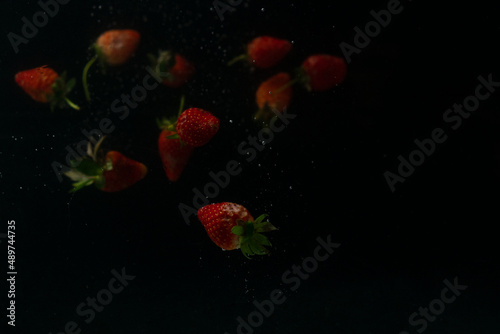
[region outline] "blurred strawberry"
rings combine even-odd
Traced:
[[[278,63],[290,52],[292,45],[289,41],[268,36],[261,36],[252,40],[247,46],[247,53],[236,57],[227,64],[230,66],[241,60],[246,60],[255,66],[255,67],[263,69],[273,67]]]
[[[165,119],[157,122],[161,130],[158,140],[158,148],[160,157],[166,174],[169,180],[173,182],[178,180],[187,164],[192,153],[194,147],[181,141],[175,131],[176,118],[171,120]],[[183,109],[184,97],[181,100],[181,105],[179,111]]]
[[[83,84],[87,100],[90,101],[90,96],[88,91],[87,78],[87,74],[89,69],[96,60],[100,60],[101,65],[117,66],[125,63],[129,60],[136,50],[139,44],[141,36],[136,30],[127,29],[119,30],[115,29],[106,31],[99,36],[96,42],[93,46],[96,52],[96,54],[86,65],[83,71]]]
[[[265,121],[266,122],[277,112],[283,112],[283,110],[289,107],[292,96],[292,86],[293,82],[289,74],[285,72],[280,72],[260,84],[256,92],[256,103],[259,108],[253,119]]]
[[[157,59],[154,55],[149,55],[153,67],[159,78],[163,79],[162,83],[167,86],[173,88],[177,88],[183,85],[190,80],[195,73],[195,68],[192,63],[187,60],[182,56],[178,54],[174,54],[170,51],[160,51]]]
[[[309,56],[302,64],[301,69],[301,78],[300,80],[307,90],[312,91],[326,91],[338,85],[344,81],[347,73],[347,66],[345,60],[339,57],[326,54],[317,54]]]
[[[264,213],[255,220],[246,208],[239,204],[227,202],[206,205],[198,210],[198,217],[211,240],[218,246],[224,250],[230,250],[241,249],[244,256],[248,258],[252,255],[263,255],[270,253],[264,246],[271,246],[269,240],[260,233],[277,230],[271,223],[263,221],[268,216]]]
[[[64,73],[60,76],[51,68],[46,65],[45,66],[19,72],[15,76],[16,83],[35,101],[43,103],[49,103],[52,111],[56,106],[61,108],[67,105],[77,110],[81,109],[77,105],[70,101],[66,96],[72,89],[75,84],[75,80],[71,79],[66,83],[66,73]]]

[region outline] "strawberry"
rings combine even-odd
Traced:
[[[183,142],[194,147],[199,147],[207,144],[214,135],[218,132],[220,125],[220,120],[209,112],[199,108],[189,108],[180,114],[177,120],[176,127],[177,134]]]
[[[262,221],[268,216],[264,213],[255,220],[246,208],[241,205],[229,202],[223,202],[214,204],[207,205],[199,209],[197,213],[198,217],[212,241],[218,246],[224,250],[231,250],[240,249],[247,258],[252,255],[260,255],[269,254],[269,251],[263,246],[271,246],[269,240],[261,233],[278,229],[270,223]]]
[[[81,109],[65,96],[71,91],[75,84],[74,78],[66,82],[66,73],[63,73],[61,77],[51,68],[46,65],[45,66],[19,72],[15,76],[16,83],[35,101],[43,103],[50,103],[51,111],[56,107],[63,107],[67,105],[77,110]]]
[[[241,60],[246,60],[255,66],[255,67],[263,69],[273,67],[278,63],[290,52],[292,45],[289,41],[268,36],[261,36],[252,40],[247,46],[247,53],[239,56],[230,61],[227,65],[231,65]]]
[[[168,179],[173,182],[177,181],[181,175],[192,153],[194,147],[185,143],[180,140],[175,131],[175,120],[171,120],[163,119],[162,121],[158,121],[158,125],[162,130],[158,139],[158,149],[161,160]],[[182,110],[184,102],[184,97],[182,97],[181,102],[180,111]]]
[[[345,60],[339,57],[326,54],[318,54],[309,56],[302,64],[301,69],[301,81],[308,91],[326,91],[338,85],[344,81],[347,73],[347,66]]]
[[[99,36],[96,42],[93,46],[96,52],[96,54],[86,65],[83,71],[83,84],[87,100],[90,101],[90,97],[87,84],[87,74],[89,69],[96,60],[99,59],[102,65],[116,66],[124,64],[129,60],[136,50],[139,44],[141,36],[136,30],[127,29],[121,30],[115,30],[107,30]]]
[[[256,102],[259,108],[254,117],[257,120],[262,119],[267,122],[273,114],[273,110],[276,112],[280,112],[289,107],[292,96],[292,83],[293,83],[289,74],[285,72],[280,72],[260,84],[256,92]]]
[[[182,56],[178,54],[174,54],[170,51],[160,51],[158,59],[151,55],[149,55],[156,74],[162,79],[163,79],[162,84],[172,88],[177,88],[183,85],[192,78],[195,72],[195,68],[192,63],[187,60]]]
[[[77,181],[73,184],[74,188],[70,192],[74,192],[86,186],[93,184],[99,189],[106,192],[116,192],[128,188],[145,177],[147,173],[147,167],[141,163],[131,159],[116,151],[108,151],[103,159],[97,159],[97,150],[104,137],[95,146],[93,152],[89,142],[88,151],[89,155],[72,162],[72,168],[64,174],[74,181]]]
[[[97,40],[95,46],[98,57],[102,57],[102,59],[107,65],[114,66],[121,65],[127,62],[137,49],[141,36],[136,30],[126,29],[124,30],[108,30],[100,35]]]

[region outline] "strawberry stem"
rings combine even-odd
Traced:
[[[80,107],[74,103],[66,97],[65,98],[65,102],[72,108],[76,110],[80,110]]]
[[[178,113],[178,117],[183,111],[185,102],[185,97],[183,94],[181,97],[179,109]]]
[[[247,59],[248,59],[248,55],[246,54],[242,54],[234,58],[227,63],[228,66],[231,66],[239,61],[241,61]]]
[[[300,79],[301,78],[297,77],[295,78],[271,93],[271,95],[275,95],[280,93],[287,88],[298,82]]]
[[[86,98],[90,103],[90,96],[88,88],[87,79],[87,77],[88,71],[93,64],[98,58],[98,55],[95,55],[95,56],[91,58],[84,68],[82,76],[82,80]]]

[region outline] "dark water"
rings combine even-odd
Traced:
[[[2,327],[17,333],[60,333],[105,333],[238,333],[238,317],[258,324],[239,333],[424,333],[497,333],[499,316],[498,211],[500,107],[496,85],[490,85],[491,93],[468,118],[446,122],[443,117],[448,108],[475,94],[479,76],[500,82],[497,46],[500,26],[497,6],[483,2],[443,4],[441,8],[429,1],[402,2],[392,21],[352,56],[344,84],[325,93],[309,93],[297,86],[289,112],[296,116],[251,163],[238,153],[238,145],[261,130],[250,119],[256,108],[253,94],[259,83],[279,71],[291,71],[313,52],[343,55],[340,43],[354,44],[356,26],[362,28],[373,19],[369,12],[387,9],[387,1],[312,3],[304,1],[243,1],[220,20],[210,1],[161,2],[157,1],[72,1],[59,7],[59,12],[15,53],[7,36],[10,31],[20,35],[23,15],[30,19],[40,8],[36,1],[4,1],[0,20],[3,35],[0,56],[2,104],[0,141],[1,233],[7,233],[7,221],[16,220],[16,327],[7,326],[7,286],[3,287]],[[280,230],[269,235],[273,244],[271,256],[248,261],[238,252],[223,252],[212,243],[195,216],[187,225],[178,209],[179,203],[192,204],[193,188],[202,189],[211,179],[208,173],[221,171],[231,159],[241,162],[242,171],[211,202],[232,201],[245,206],[255,215],[265,212]],[[71,196],[69,179],[60,183],[50,164],[65,161],[66,147],[85,139],[81,131],[94,129],[107,116],[116,127],[103,144],[106,150],[118,150],[148,166],[149,176],[126,191],[108,194],[91,187]],[[175,114],[182,93],[188,104],[209,110],[221,120],[220,132],[204,147],[196,149],[181,179],[173,185],[166,179],[157,152],[156,118]],[[146,73],[147,54],[170,48],[182,53],[196,65],[197,73],[191,82],[180,89],[156,88],[123,121],[109,110],[112,102],[141,82]],[[87,105],[80,82],[81,70],[91,55],[88,47],[102,31],[113,28],[134,28],[142,34],[141,45],[130,63],[101,75],[95,68],[89,78],[93,101]],[[79,112],[68,109],[51,112],[47,107],[32,101],[13,81],[16,72],[46,64],[79,80],[70,97],[83,108]],[[253,71],[241,64],[228,68],[226,62],[243,51],[248,40],[263,34],[289,39],[294,43],[293,51],[274,69]],[[436,146],[432,154],[392,192],[383,175],[387,170],[397,174],[399,154],[406,158],[439,127],[447,139]],[[306,277],[287,272],[314,254],[319,238],[341,245]],[[110,281],[123,270],[132,277],[105,307],[91,311],[87,298],[105,298]],[[253,302],[268,300],[274,289],[282,290],[281,302],[260,322]],[[1,242],[4,278],[7,274],[7,239]],[[460,285],[455,295],[447,285]]]

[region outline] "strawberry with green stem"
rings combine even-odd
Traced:
[[[251,42],[247,44],[247,48],[246,53],[236,57],[227,63],[229,67],[239,61],[245,60],[256,67],[263,69],[272,67],[279,63],[290,51],[293,45],[289,41],[269,36],[261,36],[253,39]]]
[[[220,126],[220,120],[210,112],[200,108],[189,108],[179,113],[177,119],[168,123],[168,129],[174,133],[168,136],[169,139],[180,139],[181,143],[183,143],[193,147],[200,147],[206,145],[218,131]],[[182,110],[184,101],[184,96],[182,99],[180,111]]]
[[[183,142],[176,135],[176,122],[178,115],[180,115],[183,109],[185,99],[182,95],[178,114],[174,119],[168,119],[164,118],[161,120],[157,120],[157,124],[162,131],[161,132],[158,139],[158,150],[166,174],[168,179],[173,182],[177,181],[180,177],[184,169],[188,162],[194,147]]]
[[[143,164],[137,161],[131,159],[116,151],[108,151],[103,158],[100,154],[99,148],[105,137],[104,136],[96,143],[94,149],[89,141],[87,151],[88,156],[81,157],[80,159],[71,161],[71,169],[64,174],[75,182],[73,188],[70,192],[75,192],[85,187],[93,184],[102,191],[107,192],[116,192],[128,188],[145,177],[147,173],[147,167]]]
[[[227,202],[213,204],[207,205],[199,209],[197,213],[199,219],[211,240],[218,246],[224,250],[231,250],[240,249],[245,257],[249,258],[253,255],[265,255],[270,253],[265,246],[271,246],[270,242],[262,233],[278,229],[270,223],[263,220],[268,216],[265,214],[261,215],[255,220],[247,209],[238,203]]]
[[[99,36],[96,42],[92,46],[96,53],[89,61],[84,68],[82,76],[83,85],[87,101],[90,101],[90,96],[87,81],[87,75],[90,68],[96,60],[100,61],[102,70],[107,66],[118,66],[127,62],[135,52],[139,44],[141,38],[140,33],[135,30],[129,29],[114,29],[106,31]]]
[[[183,85],[190,80],[195,73],[195,68],[192,63],[179,54],[175,53],[175,54],[171,51],[159,51],[159,56],[157,57],[150,54],[148,56],[154,70],[158,77],[162,79],[162,84],[172,88],[177,88]]]
[[[46,65],[36,68],[19,72],[15,76],[15,82],[34,100],[43,103],[50,103],[50,107],[53,112],[55,107],[63,108],[67,105],[74,109],[79,110],[80,107],[67,98],[67,94],[72,90],[75,84],[75,79],[66,80],[66,71],[60,77],[58,73]]]

